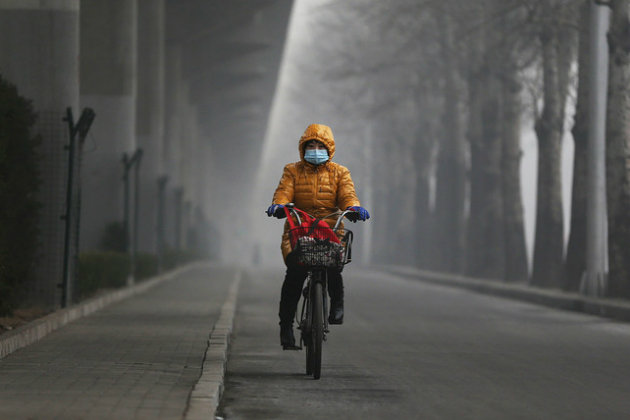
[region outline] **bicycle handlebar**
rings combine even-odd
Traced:
[[[340,224],[344,217],[347,217],[348,214],[358,214],[358,212],[351,210],[345,210],[340,212],[339,210],[320,218],[317,218],[302,210],[297,208],[294,203],[288,203],[283,206],[289,209],[292,214],[296,217],[298,224],[301,224],[301,220],[299,216],[299,211],[313,218],[322,220],[328,218],[332,216],[338,216],[337,220],[332,230],[337,230]]]

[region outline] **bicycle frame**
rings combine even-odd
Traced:
[[[313,375],[314,379],[319,379],[321,374],[322,344],[326,339],[326,335],[329,331],[328,312],[328,270],[332,268],[341,271],[344,265],[351,261],[351,248],[353,236],[350,230],[344,229],[343,239],[344,249],[340,260],[334,260],[330,263],[319,260],[304,262],[306,273],[306,285],[303,290],[303,301],[299,319],[296,318],[298,328],[301,332],[299,350],[306,346],[306,375]],[[337,211],[321,218],[317,218],[305,212],[294,207],[293,202],[285,205],[290,211],[290,215],[294,216],[298,225],[302,224],[300,212],[311,217],[316,220],[322,220],[338,216],[332,231],[339,237],[338,231],[346,214],[357,213],[351,210]],[[330,243],[326,237],[322,242]]]

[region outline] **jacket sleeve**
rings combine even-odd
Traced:
[[[351,206],[360,206],[360,202],[357,197],[355,189],[354,184],[351,178],[350,172],[346,167],[341,167],[337,190],[337,204],[339,208],[343,210]]]
[[[283,173],[275,192],[273,197],[272,204],[284,204],[289,203],[294,201],[295,173],[291,169],[291,164],[289,164],[284,167]]]

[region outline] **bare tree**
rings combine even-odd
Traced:
[[[540,43],[542,52],[543,86],[543,110],[536,122],[536,131],[538,139],[538,157],[537,204],[533,270],[531,284],[543,287],[562,287],[564,246],[562,200],[561,155],[565,113],[571,63],[573,59],[573,47],[571,37],[574,33],[567,26],[566,22],[570,22],[573,11],[570,4],[565,1],[555,0],[546,0],[541,3]]]
[[[522,117],[526,109],[522,99],[523,91],[523,71],[532,65],[532,60],[537,52],[531,41],[534,36],[532,20],[533,15],[529,7],[519,0],[495,1],[494,8],[500,12],[495,26],[501,35],[495,44],[497,65],[499,70],[500,88],[500,107],[499,120],[501,124],[500,133],[502,140],[502,151],[501,180],[503,200],[503,224],[505,264],[504,282],[526,282],[528,278],[528,269],[525,236],[524,214],[521,183],[521,161],[523,155],[521,145]]]
[[[520,99],[521,88],[520,71],[529,64],[531,52],[531,32],[528,9],[524,3],[518,0],[506,1],[487,0],[483,2],[474,2],[478,7],[474,14],[472,44],[468,49],[473,55],[468,59],[469,73],[469,133],[471,156],[470,216],[468,226],[468,265],[467,272],[473,275],[513,281],[524,281],[527,276],[527,267],[520,179],[521,148],[520,143],[520,119],[523,109]]]
[[[452,14],[442,12],[435,17],[440,23],[440,31],[441,61],[440,72],[443,100],[437,162],[436,176],[435,223],[437,228],[432,233],[435,246],[435,257],[431,268],[458,273],[462,271],[464,263],[465,216],[466,196],[466,164],[467,146],[464,135],[463,121],[461,109],[464,98],[462,94],[463,85],[460,74],[459,52],[455,38],[455,23]]]
[[[375,237],[395,235],[402,249],[416,248],[416,264],[450,272],[462,272],[468,247],[471,274],[511,280],[522,280],[526,274],[523,218],[520,188],[520,71],[523,65],[523,45],[530,45],[526,18],[529,3],[522,0],[482,0],[464,3],[456,0],[431,1],[401,0],[389,4],[349,0],[343,3],[327,3],[320,9],[329,16],[317,20],[312,39],[320,44],[303,68],[303,74],[321,73],[320,77],[340,81],[327,97],[343,114],[368,119],[374,139],[374,152],[378,152],[381,164],[374,168],[374,212],[387,215],[396,222],[374,225]],[[384,260],[402,255],[389,245],[375,251]],[[340,43],[321,42],[330,32],[342,37]],[[435,179],[434,212],[431,208],[431,177]],[[414,103],[415,115],[407,113],[409,100]],[[411,207],[416,219],[406,219]],[[410,149],[413,153],[413,164],[409,165]],[[466,231],[473,233],[466,243]],[[470,161],[472,181],[468,180]],[[467,208],[471,212],[467,227]],[[395,208],[388,208],[389,203],[396,203]],[[468,138],[464,131],[468,121]]]
[[[487,26],[484,30],[485,36],[477,38],[470,51],[479,58],[478,63],[471,68],[468,79],[469,93],[469,136],[471,160],[470,191],[470,213],[468,226],[467,273],[473,276],[500,279],[504,277],[505,263],[505,256],[503,252],[503,198],[501,192],[501,155],[502,149],[498,116],[500,107],[500,86],[497,70],[493,63],[490,50],[488,46],[491,41],[491,32]]]
[[[435,245],[433,241],[434,233],[430,230],[436,225],[434,221],[435,213],[431,209],[431,178],[434,171],[436,146],[442,126],[432,117],[440,111],[436,109],[441,102],[435,99],[437,94],[431,93],[431,89],[440,89],[436,86],[426,86],[425,92],[418,97],[419,107],[423,111],[418,114],[418,125],[416,126],[415,145],[413,153],[417,161],[417,173],[414,198],[415,215],[414,226],[416,260],[416,265],[425,268],[431,266],[435,258]]]
[[[431,235],[430,182],[432,176],[435,144],[441,131],[435,117],[442,103],[441,62],[437,58],[441,52],[435,33],[438,27],[431,14],[416,1],[401,0],[392,5],[384,5],[380,2],[349,1],[342,4],[328,3],[320,10],[327,15],[322,36],[332,33],[338,34],[343,41],[326,44],[319,52],[333,60],[325,59],[326,69],[316,69],[326,78],[340,81],[340,89],[335,89],[330,96],[330,102],[336,104],[344,115],[352,108],[349,114],[368,121],[374,135],[373,152],[378,153],[379,161],[373,168],[373,201],[370,205],[374,212],[384,216],[373,223],[376,237],[396,237],[396,246],[386,243],[374,243],[375,257],[381,261],[396,261],[420,265],[434,260],[436,244]],[[342,85],[350,83],[360,89],[349,93]]]
[[[475,36],[469,37],[471,55],[468,60],[469,132],[471,162],[470,179],[470,215],[468,225],[467,273],[477,276],[509,280],[520,280],[527,273],[522,208],[520,193],[520,116],[521,110],[519,98],[520,84],[518,79],[519,63],[515,56],[519,53],[519,32],[514,30],[521,19],[519,9],[523,6],[518,2],[502,2],[487,0],[478,4]]]
[[[581,277],[586,267],[586,242],[587,174],[588,122],[589,84],[590,28],[590,0],[582,0],[580,7],[579,36],[578,45],[578,86],[576,112],[572,132],[575,146],[574,151],[573,174],[571,213],[571,223],[565,263],[565,277],[563,287],[568,290],[577,291],[579,287]]]
[[[609,68],[609,84],[608,93],[606,146],[608,226],[609,265],[610,263],[608,293],[613,296],[630,298],[630,101],[630,0],[611,0],[611,24],[608,38],[610,55]]]
[[[521,185],[520,166],[522,155],[520,140],[522,106],[521,101],[521,83],[518,77],[518,67],[515,62],[512,54],[508,54],[505,63],[506,70],[501,79],[501,115],[500,113],[502,144],[502,192],[503,198],[505,269],[504,278],[505,282],[525,282],[528,278],[528,270],[525,238],[524,215],[521,192]]]

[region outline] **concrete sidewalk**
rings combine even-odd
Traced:
[[[0,335],[0,360],[13,352],[40,340],[52,332],[70,323],[108,306],[133,296],[144,293],[159,284],[172,279],[182,273],[194,267],[205,264],[202,262],[197,262],[176,269],[155,277],[133,285],[113,290],[85,300],[66,308],[60,309],[43,317],[34,320],[13,330]]]
[[[620,299],[587,297],[576,293],[572,293],[554,289],[542,289],[522,284],[513,284],[496,281],[428,271],[404,266],[378,266],[373,268],[387,272],[417,279],[423,281],[453,287],[458,287],[482,293],[510,298],[560,309],[585,313],[610,318],[621,321],[630,321],[630,301]]]
[[[237,277],[236,268],[216,267],[206,265],[179,272],[173,278],[156,285],[149,290],[109,306],[53,332],[37,342],[14,352],[0,361],[0,419],[177,419],[183,417],[191,391],[199,379],[208,345],[208,337],[218,319],[231,287]]]

